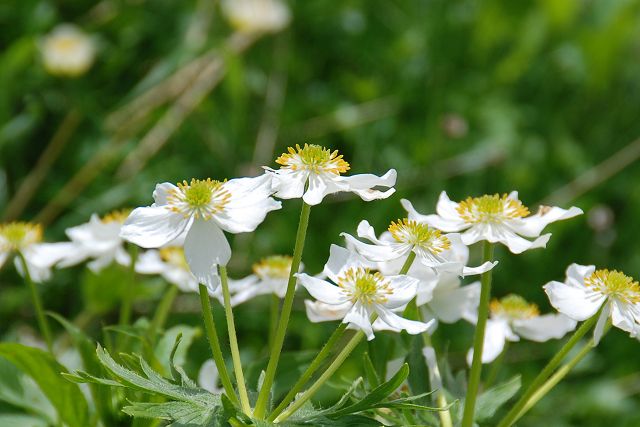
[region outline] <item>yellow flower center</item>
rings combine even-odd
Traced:
[[[159,254],[162,260],[167,263],[175,267],[188,271],[190,271],[188,264],[184,255],[184,251],[182,247],[164,247],[159,250]]]
[[[495,316],[506,317],[511,320],[532,318],[539,316],[539,310],[537,305],[528,302],[520,296],[514,294],[510,294],[499,300],[495,299],[490,303],[490,311]]]
[[[101,220],[104,224],[112,223],[116,222],[121,224],[125,222],[131,212],[131,209],[122,209],[118,210],[115,210],[111,212],[104,216]]]
[[[287,279],[290,273],[292,261],[292,257],[284,255],[274,255],[262,259],[253,265],[253,270],[256,276],[257,276],[261,279]]]
[[[168,208],[174,212],[183,214],[185,218],[192,216],[197,219],[200,218],[207,220],[211,219],[215,214],[221,212],[229,201],[231,194],[224,186],[224,182],[208,179],[202,180],[192,179],[191,182],[184,181],[177,184],[177,188],[172,190],[167,198]]]
[[[72,53],[81,48],[85,42],[84,38],[78,36],[64,35],[59,35],[51,39],[51,47],[56,50],[62,53]]]
[[[525,217],[529,215],[529,209],[518,200],[510,198],[507,194],[501,195],[495,194],[472,198],[470,197],[459,203],[457,210],[462,219],[467,223],[471,224],[484,223],[500,223],[506,220]]]
[[[442,235],[440,231],[432,228],[425,224],[405,218],[391,223],[388,229],[396,241],[409,244],[420,247],[434,254],[438,254],[451,248],[451,244],[448,238]]]
[[[344,173],[350,169],[349,163],[343,160],[343,156],[338,154],[337,150],[331,152],[331,150],[318,145],[311,144],[305,144],[303,148],[296,144],[296,149],[289,147],[287,153],[282,154],[275,162],[293,171],[306,170],[317,174],[322,173],[330,173],[338,175]]]
[[[41,225],[24,222],[13,222],[0,225],[0,251],[9,251],[22,250],[30,245],[42,241],[42,229]]]
[[[338,285],[351,301],[355,303],[359,301],[367,305],[374,303],[381,304],[386,302],[389,295],[393,294],[393,290],[390,288],[390,284],[380,272],[371,273],[369,269],[359,267],[352,268],[343,273],[338,279]]]
[[[636,304],[640,303],[640,284],[632,278],[619,271],[603,269],[604,270],[597,270],[584,280],[585,285],[596,292],[603,294],[609,297],[614,297],[626,303],[632,304]]]

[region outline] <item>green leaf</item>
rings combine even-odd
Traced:
[[[200,328],[183,325],[177,325],[167,330],[159,341],[154,352],[157,359],[161,364],[165,372],[172,372],[175,365],[181,366],[185,363],[188,350],[195,339],[201,335],[202,331]],[[173,351],[173,363],[171,363],[170,357]],[[180,341],[177,340],[178,336],[181,336]]]
[[[411,341],[410,348],[405,360],[409,365],[412,375],[408,377],[408,384],[413,394],[421,394],[429,391],[429,375],[422,350],[423,346],[423,341],[421,335],[411,336]]]
[[[114,380],[95,377],[85,372],[77,372],[68,378],[74,381],[87,382],[124,387],[169,399],[169,402],[152,403],[134,402],[124,408],[124,412],[135,417],[160,419],[174,421],[177,425],[202,426],[208,426],[219,425],[218,421],[211,421],[222,407],[220,397],[198,387],[190,380],[185,380],[186,376],[182,370],[178,371],[181,377],[181,384],[176,384],[153,370],[145,360],[139,356],[134,364],[134,355],[126,355],[130,363],[138,372],[121,365],[116,362],[105,349],[98,345],[96,353],[100,362]]]
[[[373,388],[380,385],[380,379],[367,352],[363,353],[363,365],[366,378],[370,388],[371,387]]]
[[[0,427],[14,427],[18,426],[23,427],[47,427],[51,425],[51,422],[49,422],[44,419],[29,415],[21,414],[0,414]]]
[[[495,386],[487,390],[478,397],[476,405],[475,420],[478,421],[485,421],[490,419],[498,409],[513,397],[521,387],[521,380],[519,375],[518,375],[505,382]]]
[[[60,419],[71,427],[86,427],[88,423],[88,410],[86,401],[78,386],[65,380],[60,374],[66,372],[65,368],[53,359],[51,355],[39,349],[25,346],[14,343],[0,343],[0,355],[12,363],[31,377],[35,381],[57,411]]]
[[[55,313],[49,312],[47,314],[61,324],[69,334],[73,342],[74,346],[80,355],[85,370],[92,375],[99,376],[103,375],[104,371],[99,361],[96,356],[94,343],[84,332],[61,316]],[[109,425],[111,421],[108,409],[110,405],[111,395],[109,390],[92,383],[90,386],[90,390],[97,412],[104,424]]]
[[[39,415],[53,424],[56,418],[56,412],[45,396],[32,379],[19,370],[16,366],[4,359],[0,357],[0,401],[3,401],[17,408],[20,408],[28,412]]]

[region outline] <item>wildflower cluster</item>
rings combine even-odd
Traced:
[[[31,285],[50,277],[52,267],[69,267],[86,261],[95,273],[115,262],[135,273],[161,276],[174,286],[166,293],[147,331],[147,347],[154,342],[177,291],[199,293],[212,358],[203,365],[199,377],[200,389],[173,364],[180,339],[176,341],[167,365],[173,382],[182,375],[182,388],[167,392],[165,381],[144,359],[127,365],[139,365],[150,382],[140,382],[99,346],[98,358],[115,379],[130,387],[157,393],[176,403],[190,402],[194,395],[224,412],[225,422],[246,425],[286,422],[304,407],[317,390],[329,379],[364,338],[371,341],[382,331],[422,335],[424,362],[435,394],[441,426],[449,427],[458,415],[450,411],[431,337],[440,324],[463,320],[475,327],[474,346],[468,350],[469,380],[459,424],[465,427],[473,426],[482,365],[496,360],[505,350],[508,343],[525,339],[537,342],[558,339],[575,330],[573,335],[501,421],[500,426],[511,426],[549,386],[550,376],[578,340],[593,328],[594,334],[589,345],[596,345],[612,324],[636,337],[640,334],[640,284],[622,272],[571,264],[564,282],[551,281],[543,287],[557,313],[541,314],[539,307],[514,294],[491,298],[491,277],[499,262],[493,259],[493,247],[500,242],[514,254],[546,246],[552,234],[541,234],[547,225],[582,214],[580,208],[541,207],[533,216],[515,192],[471,197],[456,203],[443,191],[433,214],[420,214],[409,200],[400,200],[407,216],[388,221],[387,230],[379,235],[365,218],[358,223],[355,234],[341,233],[345,245],[332,245],[323,271],[314,275],[304,271],[302,259],[311,208],[335,192],[352,192],[367,201],[389,198],[395,191],[396,171],[392,169],[383,175],[345,175],[352,168],[340,153],[314,144],[293,147],[276,159],[279,169],[266,168],[262,176],[230,179],[189,179],[175,185],[166,182],[155,185],[152,205],[92,216],[87,223],[67,229],[68,242],[42,243],[42,229],[37,225],[19,222],[0,225],[0,266],[14,253],[17,267]],[[252,274],[237,280],[228,278],[227,265],[233,253],[225,234],[253,233],[270,212],[281,209],[282,202],[275,199],[302,198],[302,211],[292,255],[267,255],[252,265]],[[285,396],[279,396],[274,408],[270,404],[296,292],[313,297],[303,300],[310,322],[341,321],[335,332]],[[261,295],[271,295],[272,305],[269,333],[269,357],[253,400],[249,399],[252,385],[245,380],[232,308]],[[210,297],[215,297],[224,308],[235,383],[231,380],[212,314]],[[128,413],[183,422],[181,405],[154,412],[149,407],[123,408]],[[389,421],[388,414],[373,409],[411,403],[416,397],[361,407],[374,413],[376,419]],[[482,264],[469,267],[469,246],[479,242],[484,246]],[[113,385],[118,383],[79,371],[74,378],[79,381]],[[52,350],[47,323],[35,290],[33,294],[40,324]],[[130,300],[124,300],[120,323],[126,328],[131,314]],[[214,414],[207,404],[194,413],[207,422]],[[332,352],[334,356],[313,384],[307,385]],[[465,284],[467,277],[480,275],[480,281]],[[429,410],[412,402],[406,409]],[[409,375],[402,367],[394,378]],[[225,394],[227,405],[221,404],[218,395]],[[332,414],[337,418],[345,406]],[[355,331],[343,339],[346,330]]]

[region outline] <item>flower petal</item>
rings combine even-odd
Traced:
[[[155,202],[155,206],[163,206],[168,204],[167,197],[173,192],[179,190],[176,186],[168,182],[167,182],[157,184],[155,188],[153,193],[153,197]]]
[[[534,215],[524,218],[512,221],[510,225],[517,234],[527,237],[535,237],[539,236],[543,229],[549,224],[556,221],[568,219],[583,214],[583,212],[580,208],[572,207],[567,210],[557,207],[546,208],[542,208]]]
[[[517,319],[513,321],[513,326],[514,332],[526,339],[538,342],[543,342],[552,339],[559,339],[575,329],[577,322],[574,320],[562,314],[548,314],[525,319]]]
[[[331,284],[323,280],[318,279],[308,275],[305,273],[297,273],[296,276],[298,279],[300,284],[305,287],[310,294],[316,299],[327,304],[336,305],[345,303],[348,299],[340,287]]]
[[[473,323],[476,321],[481,287],[480,282],[475,282],[469,285],[460,287],[447,287],[441,290],[438,286],[434,292],[433,300],[428,303],[429,307],[438,319],[446,323],[453,323],[463,318]]]
[[[263,222],[268,212],[281,208],[281,202],[277,201],[270,196],[272,192],[271,185],[271,177],[266,174],[260,176],[251,178],[240,178],[229,180],[223,184],[224,188],[232,195],[222,211],[214,215],[214,219],[222,229],[231,233],[235,233],[252,232]]]
[[[463,267],[462,272],[463,277],[471,275],[477,275],[493,269],[498,263],[498,261],[490,262],[488,261],[477,267]]]
[[[349,191],[354,193],[361,197],[364,201],[369,201],[388,198],[390,196],[395,192],[394,186],[397,178],[397,173],[395,169],[391,169],[381,177],[371,174],[358,174],[344,177],[340,177],[339,182],[348,184],[348,188],[343,191]],[[389,189],[385,191],[374,190],[373,187],[382,187]]]
[[[390,287],[393,293],[388,296],[384,306],[390,309],[396,309],[408,303],[416,296],[419,280],[405,275],[399,275],[395,276],[388,276],[387,279],[390,283]]]
[[[571,285],[580,287],[584,286],[585,278],[589,276],[595,272],[595,265],[582,265],[574,263],[567,268],[566,273],[566,282]]]
[[[198,373],[198,385],[202,388],[212,393],[216,394],[222,391],[218,384],[219,374],[216,366],[212,358],[204,362]]]
[[[611,301],[607,301],[598,318],[597,322],[595,326],[593,335],[594,345],[598,345],[603,335],[604,329],[607,322],[611,314]]]
[[[376,262],[384,262],[399,258],[411,251],[411,246],[399,243],[386,243],[382,245],[376,245],[364,243],[347,233],[341,233],[340,235],[346,239],[348,245],[351,245],[359,253],[368,260]]]
[[[120,232],[120,236],[124,239],[144,248],[155,248],[160,247],[170,242],[179,236],[191,222],[191,218],[186,218],[181,214],[172,212],[164,206],[152,206],[150,207],[141,207],[137,208],[132,212],[123,225]]]
[[[583,286],[573,286],[555,281],[548,283],[543,287],[548,296],[552,306],[561,313],[575,320],[580,321],[586,320],[594,315],[602,305],[606,298],[604,295],[594,292]]]
[[[331,193],[331,189],[335,189],[334,185],[330,187],[328,178],[315,174],[310,174],[308,179],[309,184],[307,189],[303,196],[304,202],[312,206],[316,205],[322,202],[325,196]]]
[[[485,364],[492,362],[502,353],[506,341],[509,336],[512,336],[512,333],[507,322],[503,320],[499,320],[487,319],[481,362]],[[467,362],[469,366],[471,366],[473,357],[473,348],[467,352]]]
[[[434,321],[432,320],[428,323],[406,319],[394,313],[390,310],[381,306],[374,306],[374,310],[378,313],[379,317],[374,323],[373,326],[375,330],[388,330],[398,332],[404,330],[408,333],[413,335],[425,332],[431,325]]]
[[[470,227],[460,217],[455,209],[458,204],[450,200],[443,190],[440,196],[437,206],[438,215],[424,215],[417,212],[410,201],[402,198],[401,203],[403,207],[408,213],[408,219],[424,223],[443,231],[448,232],[458,232]]]
[[[281,199],[286,199],[301,198],[304,193],[306,183],[309,177],[309,172],[306,170],[298,170],[284,169],[274,170],[265,166],[264,168],[267,174],[271,175],[272,179],[272,185],[275,196]]]
[[[347,323],[349,329],[361,330],[366,336],[368,340],[372,340],[375,337],[373,331],[370,319],[372,314],[369,309],[359,302],[356,302],[346,314],[342,323]]]
[[[342,304],[334,305],[327,304],[317,301],[305,300],[306,314],[310,321],[314,323],[337,320],[343,319],[352,306],[352,303],[348,301]]]
[[[204,284],[212,291],[217,288],[219,281],[216,269],[216,265],[226,265],[230,258],[231,254],[231,250],[228,242],[221,229],[213,222],[200,219],[196,219],[189,230],[185,239],[184,248],[184,254],[190,269],[199,282]]]

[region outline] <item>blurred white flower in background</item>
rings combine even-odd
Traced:
[[[126,209],[111,212],[101,218],[96,214],[92,215],[89,222],[67,229],[66,233],[71,242],[57,266],[66,267],[76,265],[88,259],[93,259],[87,265],[93,272],[98,272],[109,265],[114,261],[121,265],[126,266],[130,265],[130,257],[124,247],[124,242],[120,235],[121,228],[125,220],[131,211]]]
[[[136,272],[144,274],[159,274],[168,282],[176,286],[183,292],[199,292],[199,284],[197,279],[191,272],[184,255],[184,251],[182,247],[172,246],[168,246],[157,250],[153,249],[146,251],[139,256],[135,266]]]
[[[553,339],[559,339],[575,329],[577,322],[563,314],[550,314],[540,315],[537,305],[528,302],[523,298],[514,294],[510,294],[499,300],[495,299],[490,303],[490,317],[487,322],[482,355],[482,363],[489,363],[496,359],[503,351],[506,341],[519,341],[520,337],[537,342],[543,342]],[[471,365],[474,349],[470,349],[467,355],[467,363]]]
[[[42,228],[39,224],[35,224],[24,222],[9,222],[11,223],[0,224],[0,267],[2,267],[10,256],[20,252],[24,257],[29,274],[31,278],[34,282],[41,282],[47,280],[51,275],[51,267],[59,261],[62,256],[70,249],[70,244],[66,243],[42,243]],[[21,260],[16,256],[14,260],[15,267],[22,276],[24,276],[24,271]]]
[[[93,63],[95,58],[96,48],[95,43],[91,37],[74,25],[70,24],[61,24],[56,27],[40,41],[40,49],[45,69],[52,75],[68,77],[77,77],[87,72]]]
[[[271,294],[275,294],[280,298],[284,298],[287,288],[289,274],[291,269],[292,257],[285,255],[272,255],[261,260],[253,265],[253,274],[239,280],[234,280],[230,281],[230,289],[234,294],[231,299],[232,306],[240,304],[260,295]],[[303,267],[301,264],[299,271],[302,271]]]
[[[223,13],[230,22],[233,27],[242,32],[278,32],[287,26],[291,18],[289,9],[286,4],[278,0],[224,0],[221,4]]]
[[[224,390],[218,386],[219,373],[213,359],[209,359],[204,362],[199,371],[198,376],[198,385],[202,388],[214,394],[219,394]]]

